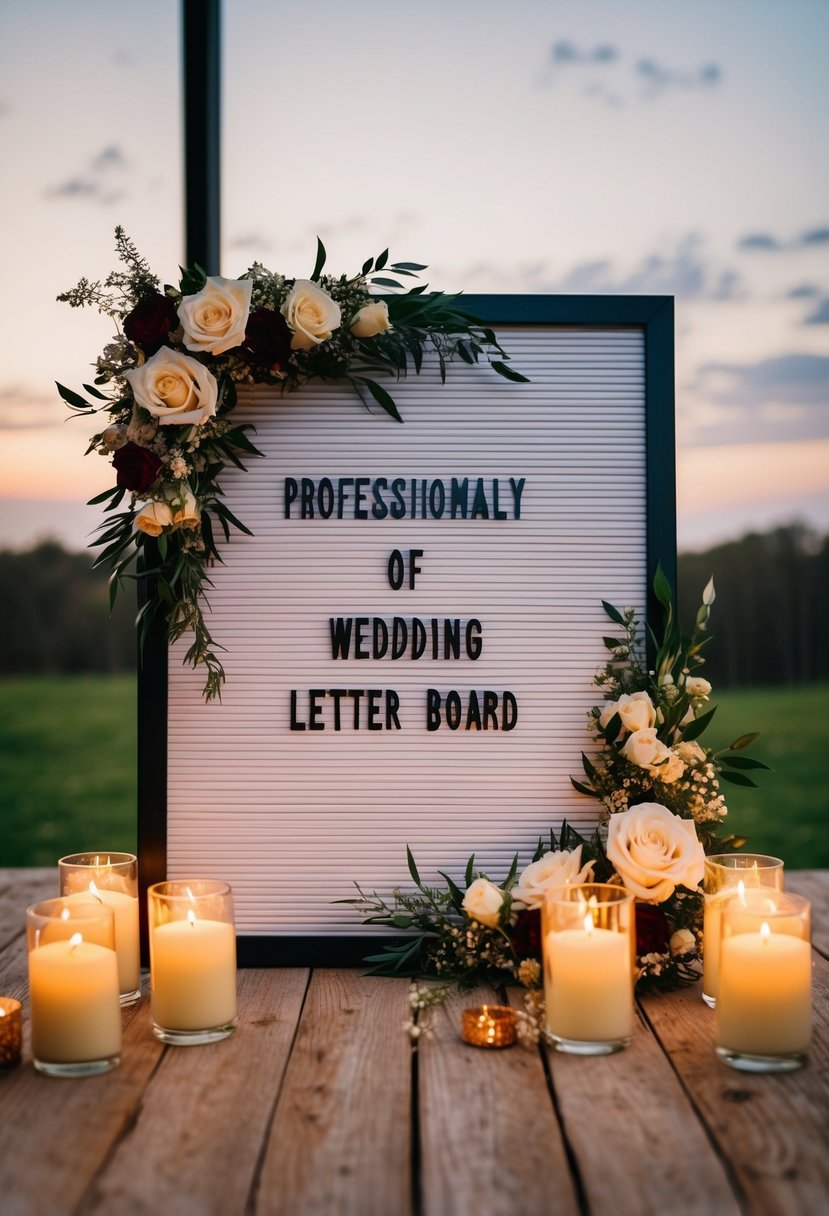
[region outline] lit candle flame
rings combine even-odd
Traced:
[[[766,922],[762,922],[760,929],[760,936],[762,941],[766,943],[770,940],[771,934],[770,925]]]
[[[99,900],[99,902],[104,903],[99,893],[99,891],[94,880],[90,880],[88,891],[95,898]]]
[[[737,893],[740,901],[743,906],[747,906],[745,881],[741,880],[737,884]]]
[[[188,922],[193,926],[195,925],[197,917],[192,909],[188,911],[187,916]]]
[[[70,945],[71,949],[75,949],[83,942],[83,938],[81,933],[76,933],[71,936],[70,941]]]
[[[1,1005],[0,1007],[0,1017],[5,1017],[6,1015],[6,1011]]]
[[[594,929],[594,924],[592,914],[587,914],[584,919],[584,928],[589,937],[591,935]]]

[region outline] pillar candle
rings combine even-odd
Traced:
[[[119,986],[120,993],[131,993],[140,987],[139,924],[139,897],[100,887],[91,879],[87,889],[65,897],[67,903],[81,903],[85,900],[96,899],[114,911],[115,947],[118,962]]]
[[[83,941],[79,933],[70,939],[54,941],[36,947],[29,952],[29,971],[31,1006],[32,1054],[37,1059],[53,1063],[71,1063],[98,1060],[118,1055],[121,1047],[121,1023],[117,963],[114,951],[92,942]]]
[[[719,1047],[748,1055],[775,1056],[806,1052],[810,1042],[811,1005],[811,950],[809,942],[782,932],[770,932],[768,925],[763,924],[759,932],[746,932],[722,939],[720,978],[717,1006],[717,1042]]]
[[[187,917],[152,928],[151,954],[152,1017],[158,1025],[170,1030],[198,1031],[229,1024],[236,1015],[236,963],[234,926],[230,923],[198,918],[190,911]]]
[[[629,1038],[633,1029],[633,982],[628,936],[622,933],[593,927],[588,916],[584,929],[567,929],[547,934],[546,955],[550,980],[545,986],[547,1005],[547,1026],[550,1032],[564,1039],[604,1042]]]

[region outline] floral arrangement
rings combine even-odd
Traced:
[[[229,541],[231,529],[251,533],[223,502],[221,478],[228,463],[244,470],[244,460],[261,455],[249,437],[252,426],[232,424],[238,384],[269,384],[289,393],[312,380],[347,382],[367,408],[375,405],[397,422],[403,422],[392,396],[375,376],[403,379],[409,371],[420,373],[427,348],[436,352],[442,381],[451,362],[486,363],[500,376],[520,383],[526,379],[512,368],[494,333],[460,306],[457,297],[427,292],[427,285],[404,286],[427,268],[419,263],[389,262],[388,250],[366,261],[354,277],[323,275],[327,253],[318,239],[316,263],[309,279],[287,278],[255,262],[238,280],[206,275],[199,266],[183,271],[179,286],[162,285],[121,228],[115,229],[116,252],[123,267],[99,283],[84,279],[57,299],[73,307],[92,306],[113,319],[118,331],[96,362],[94,384],[84,384],[85,396],[57,384],[62,399],[79,416],[103,415],[87,449],[110,458],[116,484],[89,501],[105,505],[106,517],[93,544],[102,550],[95,564],[109,564],[111,603],[125,577],[143,580],[148,591],[137,621],[142,642],[154,620],[162,619],[171,640],[194,634],[184,661],[206,670],[205,697],[219,696],[225,673],[203,613],[210,564],[220,560],[219,532]]]
[[[660,567],[653,587],[664,612],[664,631],[651,666],[647,661],[645,637],[634,610],[602,605],[622,636],[603,638],[610,657],[594,678],[603,700],[591,709],[588,720],[593,756],[583,755],[584,780],[571,780],[576,790],[600,803],[599,825],[589,840],[564,823],[559,834],[541,842],[529,864],[519,871],[517,854],[501,882],[476,869],[474,856],[469,859],[462,886],[442,871],[443,886],[431,887],[422,881],[410,849],[406,851],[414,890],[395,889],[390,898],[358,889],[358,896],[347,901],[360,909],[364,922],[407,932],[367,960],[375,974],[425,977],[442,982],[436,989],[414,988],[411,1008],[424,1016],[409,1027],[428,1025],[429,1012],[452,987],[521,981],[529,991],[524,1034],[536,1039],[542,1018],[540,909],[547,892],[589,880],[621,884],[635,895],[638,990],[666,990],[697,981],[702,942],[704,856],[740,848],[746,840],[722,832],[727,809],[719,783],[755,786],[747,772],[767,767],[742,753],[758,735],[746,733],[718,753],[697,742],[714,717],[710,682],[692,673],[701,663],[714,591],[713,581],[706,586],[690,637],[681,635],[676,621],[669,582]]]

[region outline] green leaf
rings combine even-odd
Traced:
[[[455,348],[458,354],[464,362],[470,365],[475,365],[475,358],[469,349],[463,341],[459,340],[456,344]]]
[[[60,396],[71,408],[87,411],[91,409],[90,404],[81,396],[75,392],[67,388],[56,381],[56,386]]]
[[[169,542],[166,534],[162,533],[157,540],[159,554],[162,562],[166,560]]]
[[[100,400],[106,401],[110,400],[94,386],[84,383],[83,387],[87,393]]]
[[[595,791],[577,781],[571,777],[570,780],[573,787],[576,791],[584,795],[595,799],[599,798],[599,794]]]
[[[317,248],[316,259],[313,272],[311,278],[311,282],[317,282],[319,278],[326,260],[326,250],[321,240],[317,236]]]
[[[759,736],[761,732],[751,732],[740,736],[729,745],[729,750],[734,751],[740,750],[748,746],[756,740]]]
[[[463,912],[463,894],[450,876],[443,871],[438,871],[441,876],[446,881],[452,903],[458,912]]]
[[[584,752],[582,752],[581,756],[584,772],[591,781],[595,781],[596,777],[596,769]]]
[[[404,270],[416,272],[422,271],[428,268],[426,265],[407,262],[400,262],[392,265],[391,270]]]
[[[371,394],[375,401],[396,421],[402,424],[403,420],[398,410],[394,401],[388,392],[373,380],[367,378],[363,378],[362,382]]]
[[[468,860],[465,873],[465,882],[467,889],[471,884],[474,877],[474,862],[475,854],[473,853]]]
[[[710,723],[718,707],[714,706],[713,708],[686,726],[683,730],[683,741],[692,741],[696,739],[703,733]]]
[[[187,269],[180,267],[181,272],[180,291],[182,295],[189,295],[196,294],[202,290],[206,284],[207,278],[206,272],[198,263],[194,263],[193,267]]]
[[[87,505],[97,505],[109,499],[118,493],[119,487],[116,486],[106,490],[87,501]]]
[[[611,744],[615,742],[618,736],[622,726],[621,716],[615,712],[604,729],[603,734],[608,743]]]
[[[376,270],[380,271],[387,265],[389,253],[388,247],[377,257],[375,265]]]
[[[396,914],[391,919],[392,923],[396,928],[405,929],[412,927],[413,921],[411,917],[401,914]]]
[[[361,275],[366,276],[371,270],[374,264],[374,259],[370,258],[366,261],[365,261],[361,269]]]
[[[748,757],[724,755],[721,759],[722,763],[726,764],[733,768],[745,770],[754,769],[758,769],[768,771],[772,771],[767,765],[755,759]]]
[[[500,361],[491,361],[490,365],[495,372],[507,380],[518,383],[530,383],[529,379],[513,369],[506,364]]]
[[[625,641],[621,639],[616,639],[607,636],[603,636],[602,641],[606,648],[610,650],[615,650],[625,645]]]
[[[665,574],[660,562],[658,562],[654,577],[653,584],[654,594],[661,605],[667,610],[671,610],[673,597],[671,586]]]
[[[615,623],[623,627],[625,626],[625,622],[621,613],[612,605],[603,599],[601,602],[604,610],[610,619]]]
[[[403,286],[398,281],[385,277],[376,277],[372,276],[372,285],[396,288],[400,288]]]
[[[423,890],[423,886],[419,874],[412,852],[409,846],[407,844],[406,848],[408,868],[411,876],[416,885],[419,889]]]
[[[236,517],[221,501],[214,499],[210,504],[213,511],[221,518],[225,519],[240,531],[249,536],[254,536],[253,532]]]
[[[742,773],[726,771],[722,769],[719,774],[720,779],[738,786],[753,788],[758,788],[756,783]]]

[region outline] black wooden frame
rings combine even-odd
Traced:
[[[674,405],[674,298],[659,296],[465,296],[466,308],[495,328],[514,325],[572,328],[633,328],[643,330],[645,342],[646,496],[647,500],[646,540],[648,581],[647,617],[651,623],[659,622],[661,610],[652,594],[653,574],[660,561],[674,590],[676,586],[676,507]],[[138,850],[142,908],[146,907],[145,888],[166,878],[167,826],[167,695],[168,649],[163,629],[157,626],[147,641],[139,665],[138,696]],[[240,966],[355,965],[379,945],[377,936],[355,935],[346,937],[259,935],[238,938],[238,954]],[[146,948],[146,925],[141,926]]]

